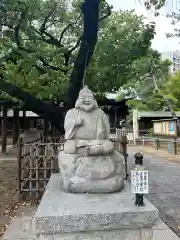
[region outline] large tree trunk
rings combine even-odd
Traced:
[[[94,51],[96,44],[97,40],[98,26],[99,20],[100,0],[85,0],[85,1],[82,5],[82,10],[84,17],[84,30],[81,43],[80,49],[78,55],[74,64],[74,67],[70,78],[68,92],[67,97],[67,101],[66,106],[68,109],[74,107],[75,102],[78,96],[79,92],[82,87],[83,83],[84,73],[89,63]]]
[[[13,112],[13,126],[12,131],[13,145],[15,145],[17,143],[19,135],[20,130],[19,123],[19,109],[17,108],[15,108]]]
[[[8,132],[7,125],[7,120],[8,120],[7,116],[7,112],[8,108],[7,110],[6,106],[3,106],[2,111],[2,142],[1,151],[2,153],[6,153],[7,147],[7,132],[8,134],[7,130]]]
[[[61,127],[62,122],[63,124],[63,114],[60,109],[60,108],[55,107],[54,105],[43,101],[39,99],[25,91],[19,88],[12,84],[5,81],[1,75],[0,84],[0,89],[5,92],[9,95],[13,97],[15,97],[24,102],[24,105],[27,111],[32,111],[43,118],[44,118],[51,122],[55,125],[57,129],[62,130]]]

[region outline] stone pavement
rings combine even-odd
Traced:
[[[7,153],[5,154],[1,153],[1,145],[0,148],[0,161],[9,160],[16,160],[17,158],[17,147],[12,145],[7,145]]]
[[[156,155],[144,153],[144,166],[148,169],[149,173],[149,185],[150,187],[149,192],[151,192],[147,195],[147,199],[153,203],[160,211],[160,215],[164,222],[168,224],[169,227],[175,231],[180,238],[180,163],[175,162],[173,161],[165,160],[161,157],[156,154]],[[129,155],[128,160],[129,164],[128,165],[129,171],[134,164],[134,160],[133,156],[135,152],[143,152],[143,148],[136,146],[134,147],[129,147],[128,151]]]
[[[33,240],[35,239],[32,231],[32,218],[36,212],[37,206],[30,205],[28,206],[21,206],[17,215],[12,221],[12,222],[6,231],[3,237],[2,236],[2,240]]]

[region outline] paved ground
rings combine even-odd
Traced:
[[[149,178],[150,192],[147,197],[159,210],[162,218],[164,222],[168,224],[169,227],[173,229],[180,238],[180,163],[168,160],[164,160],[164,158],[157,155],[145,153],[144,156],[144,164],[149,171]],[[136,147],[129,147],[128,151],[129,155],[128,159],[129,163],[129,170],[134,164],[134,160],[133,156],[135,152],[142,151],[142,148]]]

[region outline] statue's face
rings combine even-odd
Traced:
[[[89,112],[87,111],[91,111],[95,106],[95,100],[93,94],[89,93],[83,93],[79,96],[78,101],[78,107],[83,110]]]
[[[87,94],[83,94],[80,96],[81,102],[81,103],[88,106],[92,104],[94,99],[93,95],[91,94],[89,94],[85,93]]]

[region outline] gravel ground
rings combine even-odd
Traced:
[[[17,165],[15,160],[7,160],[3,161],[0,161],[0,237],[1,237],[8,224],[11,219],[15,214],[19,204],[18,203],[16,197],[16,185],[17,169]]]
[[[173,156],[166,153],[158,155],[158,152],[151,151],[141,147],[136,146],[134,147],[129,147],[128,150],[129,154],[128,161],[129,172],[134,164],[134,152],[144,152],[144,165],[149,172],[149,194],[145,196],[150,201],[159,209],[162,220],[180,237],[180,160],[179,163],[177,157],[174,158]]]

